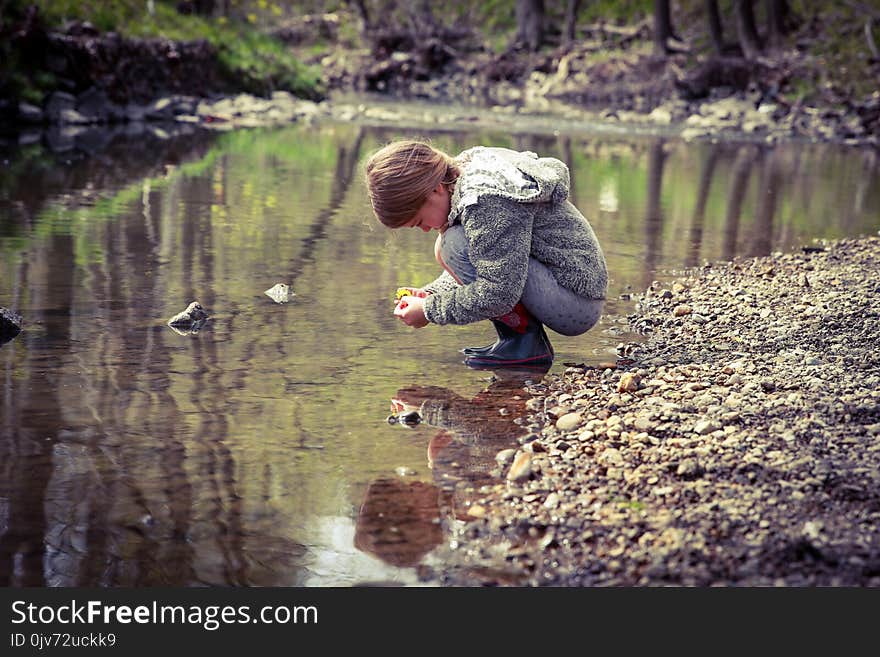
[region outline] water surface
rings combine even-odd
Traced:
[[[91,157],[36,145],[6,149],[0,174],[0,304],[23,314],[27,328],[0,349],[0,584],[10,586],[349,585],[382,582],[419,585],[424,567],[443,568],[431,553],[449,525],[465,517],[468,487],[497,482],[494,454],[516,444],[516,418],[526,400],[521,383],[463,367],[459,348],[492,341],[489,324],[410,330],[392,318],[393,294],[398,285],[424,285],[438,273],[431,257],[433,238],[419,231],[387,231],[372,220],[358,166],[369,152],[393,138],[428,134],[439,147],[455,152],[479,144],[525,149],[562,158],[572,169],[573,199],[590,219],[607,255],[611,276],[607,315],[596,329],[576,339],[551,334],[558,355],[553,372],[573,362],[594,365],[614,359],[617,344],[630,340],[624,316],[634,308],[628,296],[675,271],[705,262],[798,248],[812,240],[875,233],[880,227],[880,190],[876,152],[822,145],[688,144],[672,139],[464,128],[433,132],[328,123],[161,139],[148,133],[112,140]],[[195,299],[211,312],[211,320],[195,335],[178,335],[164,323]],[[425,407],[425,422],[411,429],[386,422],[392,398]],[[297,297],[278,305],[262,292],[278,282],[289,283]]]

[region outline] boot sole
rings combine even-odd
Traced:
[[[469,357],[465,359],[464,363],[469,366],[477,365],[478,366],[493,366],[500,367],[522,365],[552,365],[553,357],[547,353],[543,355],[520,359],[505,359],[478,357]]]

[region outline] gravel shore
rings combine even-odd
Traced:
[[[441,558],[449,566],[434,575],[448,585],[585,586],[880,586],[880,240],[877,236],[815,244],[793,253],[715,264],[688,271],[667,286],[653,285],[640,298],[629,324],[648,336],[645,343],[620,344],[621,358],[614,368],[572,367],[530,386],[522,442],[499,484],[483,488],[469,506],[472,520],[456,523]]]

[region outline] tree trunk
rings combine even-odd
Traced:
[[[214,0],[195,0],[193,3],[195,13],[202,16],[212,16],[214,11],[214,7],[215,3]]]
[[[358,18],[359,26],[359,31],[362,37],[366,35],[371,29],[369,14],[364,0],[348,0]]]
[[[782,45],[783,37],[785,30],[784,24],[786,11],[785,0],[765,0],[765,5],[768,29],[767,36],[769,47],[773,50],[779,49]]]
[[[409,24],[413,33],[421,37],[431,35],[436,35],[438,31],[438,26],[433,14],[430,0],[419,0],[419,2],[408,4],[409,8],[406,10]]]
[[[722,55],[724,51],[724,45],[723,28],[719,10],[717,0],[705,0],[705,4],[712,43],[715,50],[718,55]]]
[[[734,7],[737,31],[740,46],[742,50],[744,57],[749,60],[753,60],[758,58],[762,54],[763,48],[755,26],[753,7],[753,0],[736,0]]]
[[[654,54],[661,56],[668,54],[668,40],[672,35],[671,19],[670,14],[669,0],[655,0],[654,5]]]
[[[577,18],[580,6],[580,0],[567,0],[565,19],[563,30],[563,41],[565,46],[570,46],[575,42],[577,22]]]
[[[516,10],[517,32],[515,39],[515,45],[524,44],[530,52],[537,52],[543,42],[544,0],[516,0]]]

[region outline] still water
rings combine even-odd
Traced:
[[[110,139],[90,158],[33,145],[7,150],[0,169],[0,304],[25,316],[25,330],[0,350],[0,586],[196,586],[200,585],[345,586],[369,583],[421,584],[425,569],[443,569],[433,552],[450,524],[463,520],[470,489],[498,480],[494,454],[517,443],[515,417],[524,410],[523,382],[463,367],[459,348],[492,342],[491,326],[406,328],[391,316],[397,286],[425,284],[438,273],[431,256],[433,237],[418,231],[388,231],[372,221],[359,167],[367,154],[390,139],[421,134],[454,153],[479,143],[529,150],[566,160],[572,172],[573,199],[590,220],[605,250],[611,275],[607,316],[592,332],[574,339],[551,334],[557,354],[554,372],[571,363],[598,364],[615,358],[615,345],[628,339],[625,317],[634,307],[628,296],[679,269],[717,260],[798,248],[814,239],[874,234],[880,227],[880,190],[877,153],[825,145],[690,144],[670,139],[465,128],[440,132],[321,123],[167,139],[148,133]],[[197,299],[212,316],[198,333],[180,336],[165,321]],[[425,421],[413,428],[387,423],[392,402],[423,408]],[[277,283],[288,283],[297,296],[279,305],[263,293]]]

